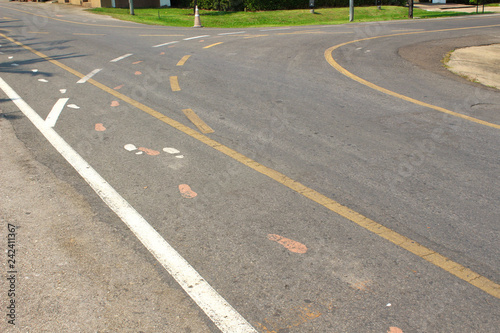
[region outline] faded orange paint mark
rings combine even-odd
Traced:
[[[160,55],[165,55],[165,52],[161,52]]]
[[[114,90],[118,90],[122,88],[124,85],[122,85],[124,84],[120,85],[114,88]]]
[[[311,304],[307,304],[309,305],[292,308],[288,312],[283,314],[279,317],[275,317],[265,318],[263,323],[256,323],[256,325],[262,332],[269,333],[277,333],[283,330],[289,330],[321,316],[322,314],[317,307],[319,305]]]
[[[96,123],[95,126],[95,130],[98,131],[105,131],[106,129],[103,125],[102,123]]]
[[[403,333],[403,332],[400,328],[396,327],[390,327],[387,333]]]
[[[158,151],[142,147],[141,147],[137,148],[137,149],[144,152],[149,155],[156,156],[154,155],[158,155],[161,153]]]
[[[140,75],[143,73],[139,71],[137,71],[136,70],[135,75]]]
[[[179,190],[183,198],[193,198],[197,196],[197,193],[193,191],[192,190],[189,185],[185,184],[180,184],[179,186]]]
[[[268,234],[267,238],[272,241],[275,241],[282,245],[287,249],[292,252],[302,254],[307,252],[307,247],[303,244],[293,240],[274,234]]]
[[[112,101],[111,104],[112,107],[115,107],[120,105],[118,101]]]
[[[261,323],[256,323],[257,328],[258,328],[264,333],[276,333],[278,332],[274,330],[270,330],[265,326]]]
[[[352,288],[357,289],[363,291],[371,291],[370,284],[373,282],[370,280],[364,280],[366,281],[362,281],[352,284],[351,285]]]
[[[135,64],[133,65],[138,64],[142,62],[144,61],[137,61],[132,63]]]

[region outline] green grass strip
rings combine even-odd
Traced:
[[[200,10],[200,17],[203,27],[222,28],[271,27],[288,26],[321,25],[331,25],[348,23],[349,13],[349,8],[332,8],[316,9],[314,15],[308,10],[294,10],[251,12],[224,12]],[[135,9],[135,16],[130,15],[128,9],[112,8],[93,8],[91,12],[110,16],[118,19],[147,24],[183,27],[193,27],[194,20],[193,9],[166,8],[154,9]],[[381,10],[374,6],[372,7],[355,7],[354,22],[383,21],[408,19],[408,8],[392,6],[383,6]],[[426,11],[414,8],[414,18],[431,18],[470,15],[478,15],[474,13],[446,12],[434,12]]]

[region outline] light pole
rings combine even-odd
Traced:
[[[135,15],[134,12],[134,7],[133,0],[129,0],[130,14],[131,15]]]
[[[349,22],[352,22],[354,18],[354,0],[349,0]]]

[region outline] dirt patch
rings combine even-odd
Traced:
[[[471,81],[466,78],[460,76],[449,71],[442,60],[452,51],[462,48],[474,46],[482,46],[500,43],[500,37],[495,36],[475,35],[470,35],[457,38],[443,39],[413,44],[399,49],[398,54],[403,58],[426,70],[431,71],[455,80],[477,86],[485,87],[483,85]]]

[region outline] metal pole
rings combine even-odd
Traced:
[[[129,0],[130,14],[131,15],[135,15],[134,12],[134,7],[133,0]]]
[[[349,0],[349,22],[352,22],[354,18],[354,0]]]

